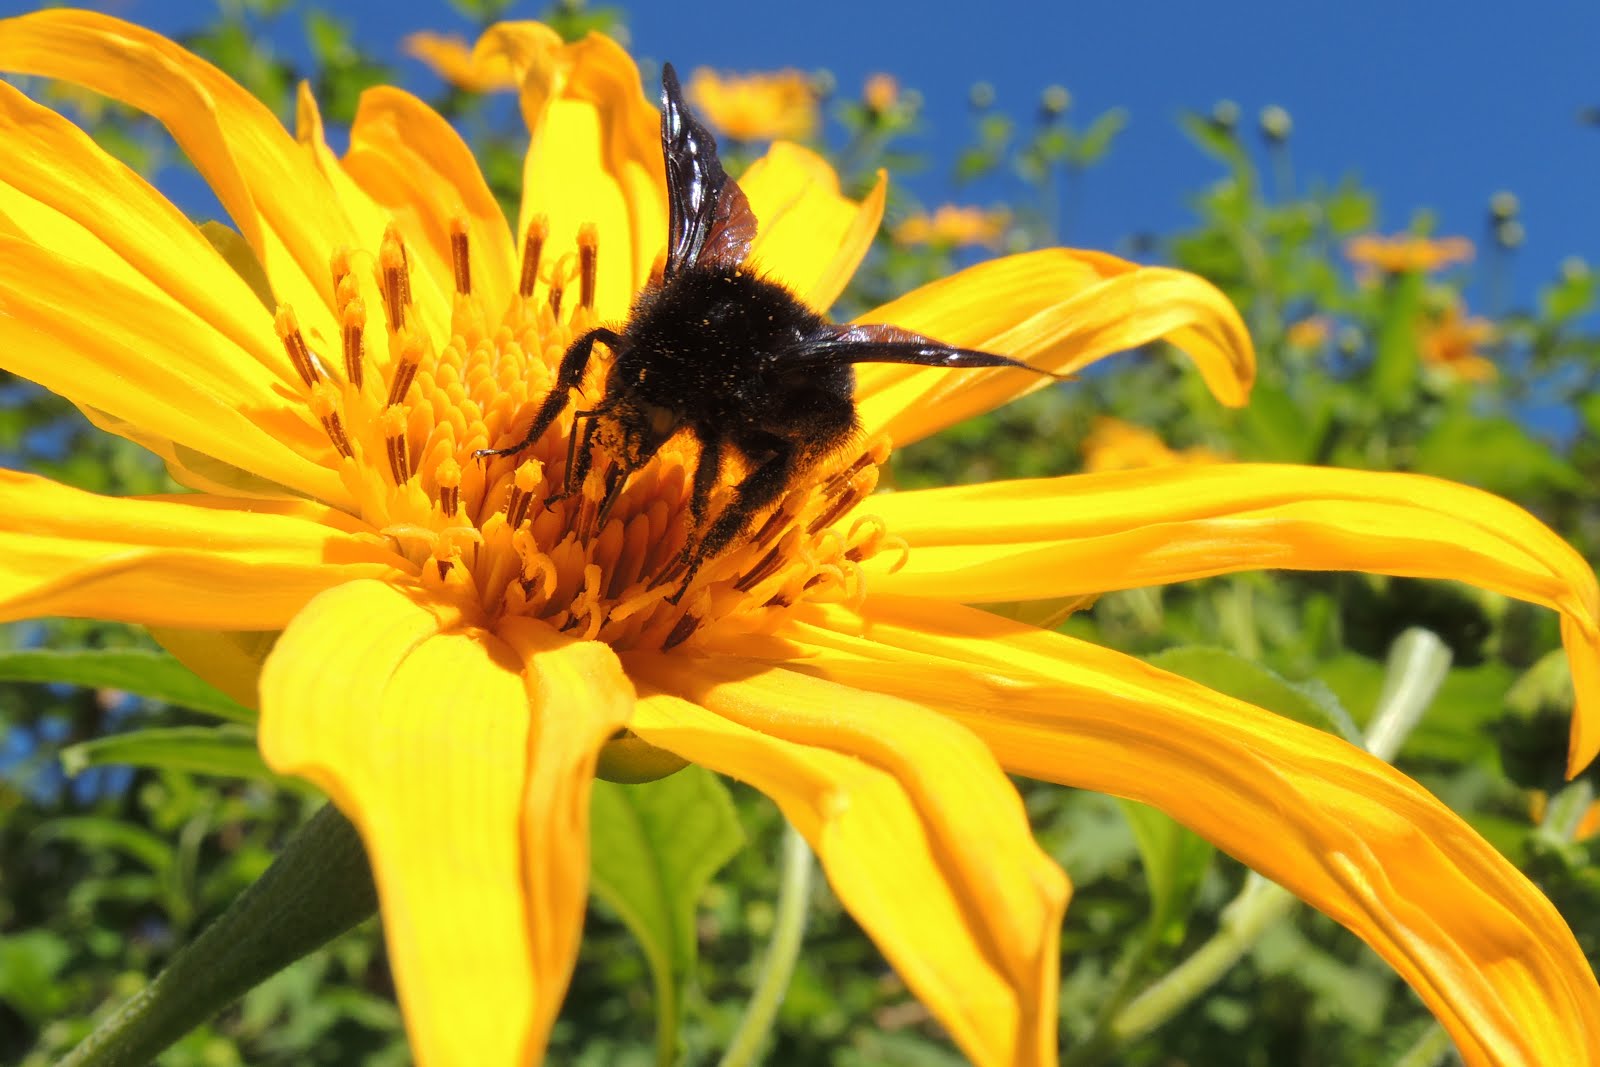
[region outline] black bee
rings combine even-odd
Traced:
[[[661,135],[669,203],[668,251],[661,280],[640,292],[621,331],[595,327],[573,343],[560,362],[555,387],[540,407],[523,440],[508,448],[479,450],[477,457],[515,455],[539,439],[566,407],[598,341],[615,353],[603,396],[595,406],[575,413],[563,492],[550,498],[548,506],[583,485],[596,447],[610,460],[595,528],[600,528],[629,476],[646,465],[668,439],[681,432],[692,434],[701,446],[689,504],[694,527],[679,563],[686,573],[672,601],[680,599],[700,565],[726,548],[798,477],[845,446],[860,429],[853,398],[855,363],[882,362],[950,368],[1029,367],[1005,356],[949,346],[891,325],[835,325],[810,310],[793,294],[744,263],[758,227],[746,196],[720,165],[715,139],[686,107],[674,68],[663,66]],[[706,511],[730,450],[743,456],[748,472],[709,527]]]

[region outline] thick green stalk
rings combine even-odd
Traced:
[[[812,855],[803,837],[791,826],[785,825],[781,879],[773,932],[756,987],[732,1042],[719,1063],[719,1067],[747,1067],[755,1062],[766,1041],[791,980],[805,930],[813,868]]]

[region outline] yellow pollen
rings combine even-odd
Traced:
[[[438,497],[440,508],[445,517],[454,518],[459,510],[459,498],[462,470],[458,462],[452,457],[445,457],[435,468],[434,476],[438,486]]]
[[[532,297],[538,278],[538,271],[544,245],[548,237],[549,223],[546,214],[540,213],[534,216],[528,227],[525,239],[519,286],[520,295],[525,298]]]
[[[397,361],[392,374],[387,402],[387,406],[393,407],[403,400],[413,381],[419,368],[422,352],[422,344],[415,333],[408,332],[400,338],[400,349]]]
[[[358,296],[344,305],[341,313],[342,327],[342,348],[347,381],[358,390],[362,387],[364,379],[363,360],[363,335],[366,319],[365,304]]]
[[[291,362],[306,385],[313,386],[321,379],[321,375],[301,333],[297,320],[291,308],[283,304],[277,310],[274,321],[275,329]]]
[[[592,310],[594,306],[597,281],[598,230],[593,222],[581,224],[577,235],[580,263],[580,303],[582,307]]]
[[[462,295],[471,295],[471,281],[470,262],[468,252],[468,237],[465,220],[458,217],[451,220],[450,240],[452,265],[456,292]]]
[[[411,297],[408,256],[396,228],[391,224],[384,236],[379,252],[380,283],[390,330],[397,333],[404,325],[406,309]]]

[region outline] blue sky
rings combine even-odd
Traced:
[[[1075,114],[1087,117],[1115,105],[1128,109],[1132,121],[1106,164],[1092,174],[1076,212],[1072,242],[1109,248],[1136,232],[1170,233],[1190,220],[1186,198],[1217,174],[1217,166],[1186,142],[1174,119],[1185,108],[1204,110],[1223,97],[1237,102],[1250,124],[1262,105],[1281,104],[1294,118],[1293,159],[1298,176],[1331,180],[1355,172],[1381,194],[1383,229],[1401,229],[1420,207],[1435,210],[1440,231],[1482,238],[1488,197],[1502,188],[1518,194],[1528,241],[1513,263],[1513,289],[1522,302],[1570,255],[1600,260],[1600,129],[1579,124],[1578,110],[1600,102],[1600,3],[1550,0],[1512,16],[1504,5],[1477,0],[1454,4],[1366,0],[1300,5],[1255,1],[1147,4],[987,2],[892,4],[837,0],[784,4],[701,3],[624,3],[633,49],[640,57],[728,69],[827,68],[851,91],[872,71],[886,70],[925,95],[927,131],[916,145],[945,166],[905,179],[922,200],[993,199],[1007,190],[994,187],[959,192],[944,177],[968,131],[967,92],[979,79],[995,85],[1002,108],[1029,116],[1043,87],[1058,82],[1072,90]],[[402,62],[418,87],[432,84],[419,64],[399,58],[398,40],[413,28],[467,29],[465,21],[446,4],[382,0],[348,0],[332,5],[374,53]],[[204,22],[214,10],[212,3],[110,0],[99,7],[172,33]],[[0,10],[27,10],[38,5],[0,0]],[[544,5],[524,4],[512,13],[532,18]]]

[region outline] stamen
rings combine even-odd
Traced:
[[[322,424],[331,442],[340,455],[346,458],[354,458],[353,450],[349,439],[343,427],[339,412],[337,395],[333,387],[325,382],[320,382],[313,386],[310,401],[311,409]]]
[[[438,484],[438,496],[440,507],[445,516],[452,518],[456,516],[459,508],[459,497],[462,472],[460,465],[450,456],[439,462],[435,470],[435,477]]]
[[[558,259],[552,271],[550,281],[549,304],[554,317],[559,318],[564,289],[571,279],[574,271],[574,255],[569,252]]]
[[[415,335],[409,334],[402,339],[398,359],[393,371],[387,405],[392,407],[400,403],[409,389],[417,373],[422,354],[421,343]]]
[[[391,474],[397,486],[405,484],[411,475],[409,445],[407,434],[407,410],[396,405],[386,408],[380,418],[380,426],[385,436],[386,448]]]
[[[379,253],[380,284],[390,331],[398,331],[404,324],[405,310],[410,301],[411,294],[408,257],[395,225],[391,224],[386,231]]]
[[[330,268],[336,294],[338,294],[351,274],[350,260],[350,251],[346,248],[338,248],[330,258]]]
[[[699,619],[691,614],[687,613],[680,618],[661,645],[661,651],[667,651],[677,646],[691,636],[700,623]]]
[[[549,223],[546,214],[540,213],[534,216],[527,229],[519,285],[519,294],[526,299],[532,296],[537,280],[542,251],[549,232]]]
[[[321,375],[304,340],[294,313],[288,305],[281,305],[276,313],[274,323],[275,329],[291,362],[307,386],[313,386],[321,379]]]
[[[470,262],[468,252],[468,237],[465,220],[459,217],[451,219],[450,243],[453,272],[456,292],[462,295],[471,295],[471,281]]]
[[[347,379],[351,385],[358,389],[362,386],[364,378],[363,349],[363,333],[366,320],[365,303],[358,296],[344,305],[341,313],[343,357]]]
[[[582,307],[592,310],[594,306],[597,280],[598,229],[591,221],[580,226],[577,238],[580,262],[580,302]]]
[[[542,471],[536,468],[535,462],[530,460],[519,465],[513,477],[513,483],[507,506],[507,523],[513,530],[519,527],[526,519],[537,489],[542,481]]]

